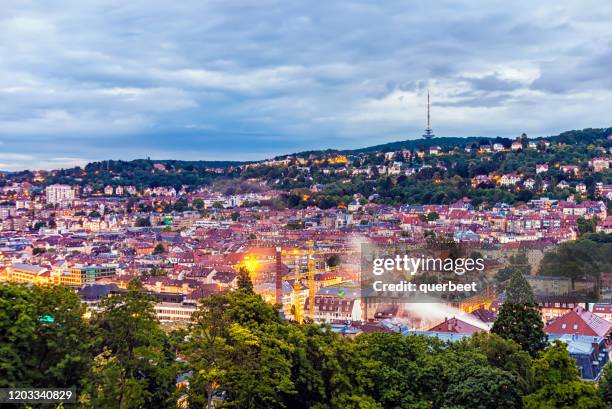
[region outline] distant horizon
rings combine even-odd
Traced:
[[[427,144],[435,143],[436,140],[441,140],[453,138],[467,139],[474,138],[494,139],[497,138],[514,139],[525,133],[529,139],[547,138],[557,136],[564,132],[572,131],[581,129],[567,129],[554,134],[544,135],[531,135],[526,132],[521,132],[508,136],[497,135],[493,136],[480,135],[458,136],[437,136],[431,139],[426,139],[419,137],[412,139],[396,139],[358,147],[332,147],[305,149],[297,151],[269,154],[262,157],[245,159],[239,158],[222,158],[210,159],[201,157],[195,158],[154,157],[150,155],[145,155],[141,157],[135,157],[127,159],[121,158],[105,158],[93,159],[80,163],[76,163],[70,166],[66,166],[53,168],[27,168],[12,170],[3,169],[0,165],[0,172],[5,173],[12,173],[24,171],[50,171],[73,168],[78,166],[82,167],[90,163],[110,161],[123,161],[128,162],[138,160],[144,160],[149,159],[153,161],[184,161],[188,162],[193,161],[209,162],[213,163],[218,162],[235,162],[239,163],[258,162],[278,157],[295,155],[307,152],[342,151],[357,151],[383,145],[399,143],[406,141],[421,141]],[[612,125],[608,126],[596,127],[591,126],[582,129],[607,129],[612,127]]]

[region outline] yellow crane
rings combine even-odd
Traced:
[[[319,272],[324,272],[328,270],[317,270],[315,264],[315,255],[338,254],[345,254],[347,250],[332,249],[324,250],[315,250],[314,241],[310,240],[306,249],[283,249],[279,247],[276,248],[277,275],[276,282],[276,304],[282,304],[282,281],[294,280],[293,287],[294,302],[293,303],[295,321],[302,323],[304,318],[303,309],[303,303],[300,302],[300,285],[303,279],[307,280],[309,302],[308,309],[308,317],[314,321],[315,315],[315,305],[314,301],[316,293],[316,287],[315,274]],[[294,274],[284,277],[280,277],[280,265],[282,256],[289,257],[293,256],[296,257]],[[258,260],[250,256],[246,256],[242,261],[234,266],[237,268],[243,268],[247,270],[252,280],[258,268]],[[307,255],[308,259],[306,272],[301,272],[300,267],[301,263],[300,256]]]
[[[300,284],[302,279],[307,279],[308,285],[308,295],[309,299],[308,310],[308,317],[314,321],[315,315],[315,305],[314,301],[316,293],[315,273],[325,271],[323,270],[315,270],[315,254],[327,254],[337,252],[335,251],[314,251],[314,241],[308,241],[308,249],[304,250],[286,250],[282,254],[291,255],[295,255],[296,259],[294,274],[283,278],[285,281],[293,279],[294,311],[295,320],[300,323],[303,322],[302,304],[299,299],[300,289]],[[307,272],[302,273],[300,270],[299,256],[305,254],[308,256]]]

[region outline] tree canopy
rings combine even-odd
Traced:
[[[535,377],[536,391],[524,397],[524,409],[572,409],[576,408],[587,409],[602,409],[606,407],[599,396],[595,385],[579,378],[575,362],[570,356],[565,345],[557,340],[554,345],[548,348],[541,357],[536,360],[533,365]]]
[[[80,408],[175,408],[178,402],[188,408],[377,408],[425,409],[444,408],[603,408],[603,400],[609,403],[609,366],[602,379],[600,391],[593,385],[579,379],[576,365],[563,344],[556,344],[537,356],[526,341],[540,342],[539,327],[518,326],[524,333],[477,334],[452,344],[430,337],[379,332],[343,338],[326,327],[311,323],[298,324],[284,320],[275,307],[253,292],[245,275],[242,287],[204,299],[189,328],[171,332],[164,332],[155,318],[152,299],[138,281],[130,282],[127,291],[105,298],[88,319],[84,314],[84,308],[72,290],[58,286],[45,287],[14,285],[0,285],[0,386],[77,386]],[[528,301],[519,278],[511,280],[512,290]],[[176,382],[179,375],[187,378],[189,386],[177,389]],[[54,319],[40,319],[49,315]]]

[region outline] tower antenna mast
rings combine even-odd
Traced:
[[[430,93],[428,88],[427,101],[427,128],[431,128],[430,123]]]
[[[428,139],[434,138],[435,136],[431,127],[430,114],[430,93],[428,88],[427,93],[427,126],[424,132],[423,137],[423,138]]]

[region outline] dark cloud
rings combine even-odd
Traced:
[[[312,148],[360,146],[419,136],[423,125],[423,104],[426,88],[432,90],[436,135],[513,135],[527,127],[530,134],[551,134],[568,128],[608,125],[612,91],[610,76],[612,34],[609,27],[612,11],[594,0],[578,3],[563,0],[553,6],[520,0],[511,4],[498,0],[463,3],[449,0],[427,2],[383,1],[316,2],[271,0],[247,1],[92,0],[88,1],[60,0],[55,2],[4,0],[0,18],[0,143],[0,168],[39,167],[111,157],[253,158]]]
[[[525,85],[519,81],[507,80],[500,78],[495,74],[491,74],[480,78],[472,78],[466,79],[472,86],[473,90],[478,90],[490,92],[495,91],[509,91],[516,90],[521,88]]]
[[[590,90],[603,90],[608,91],[612,90],[612,76],[609,75],[612,70],[612,43],[609,43],[607,47],[590,53],[582,53],[573,55],[571,59],[557,59],[551,62],[541,64],[541,74],[539,78],[533,82],[532,88],[543,91],[560,94],[569,94],[581,92],[587,92]]]

